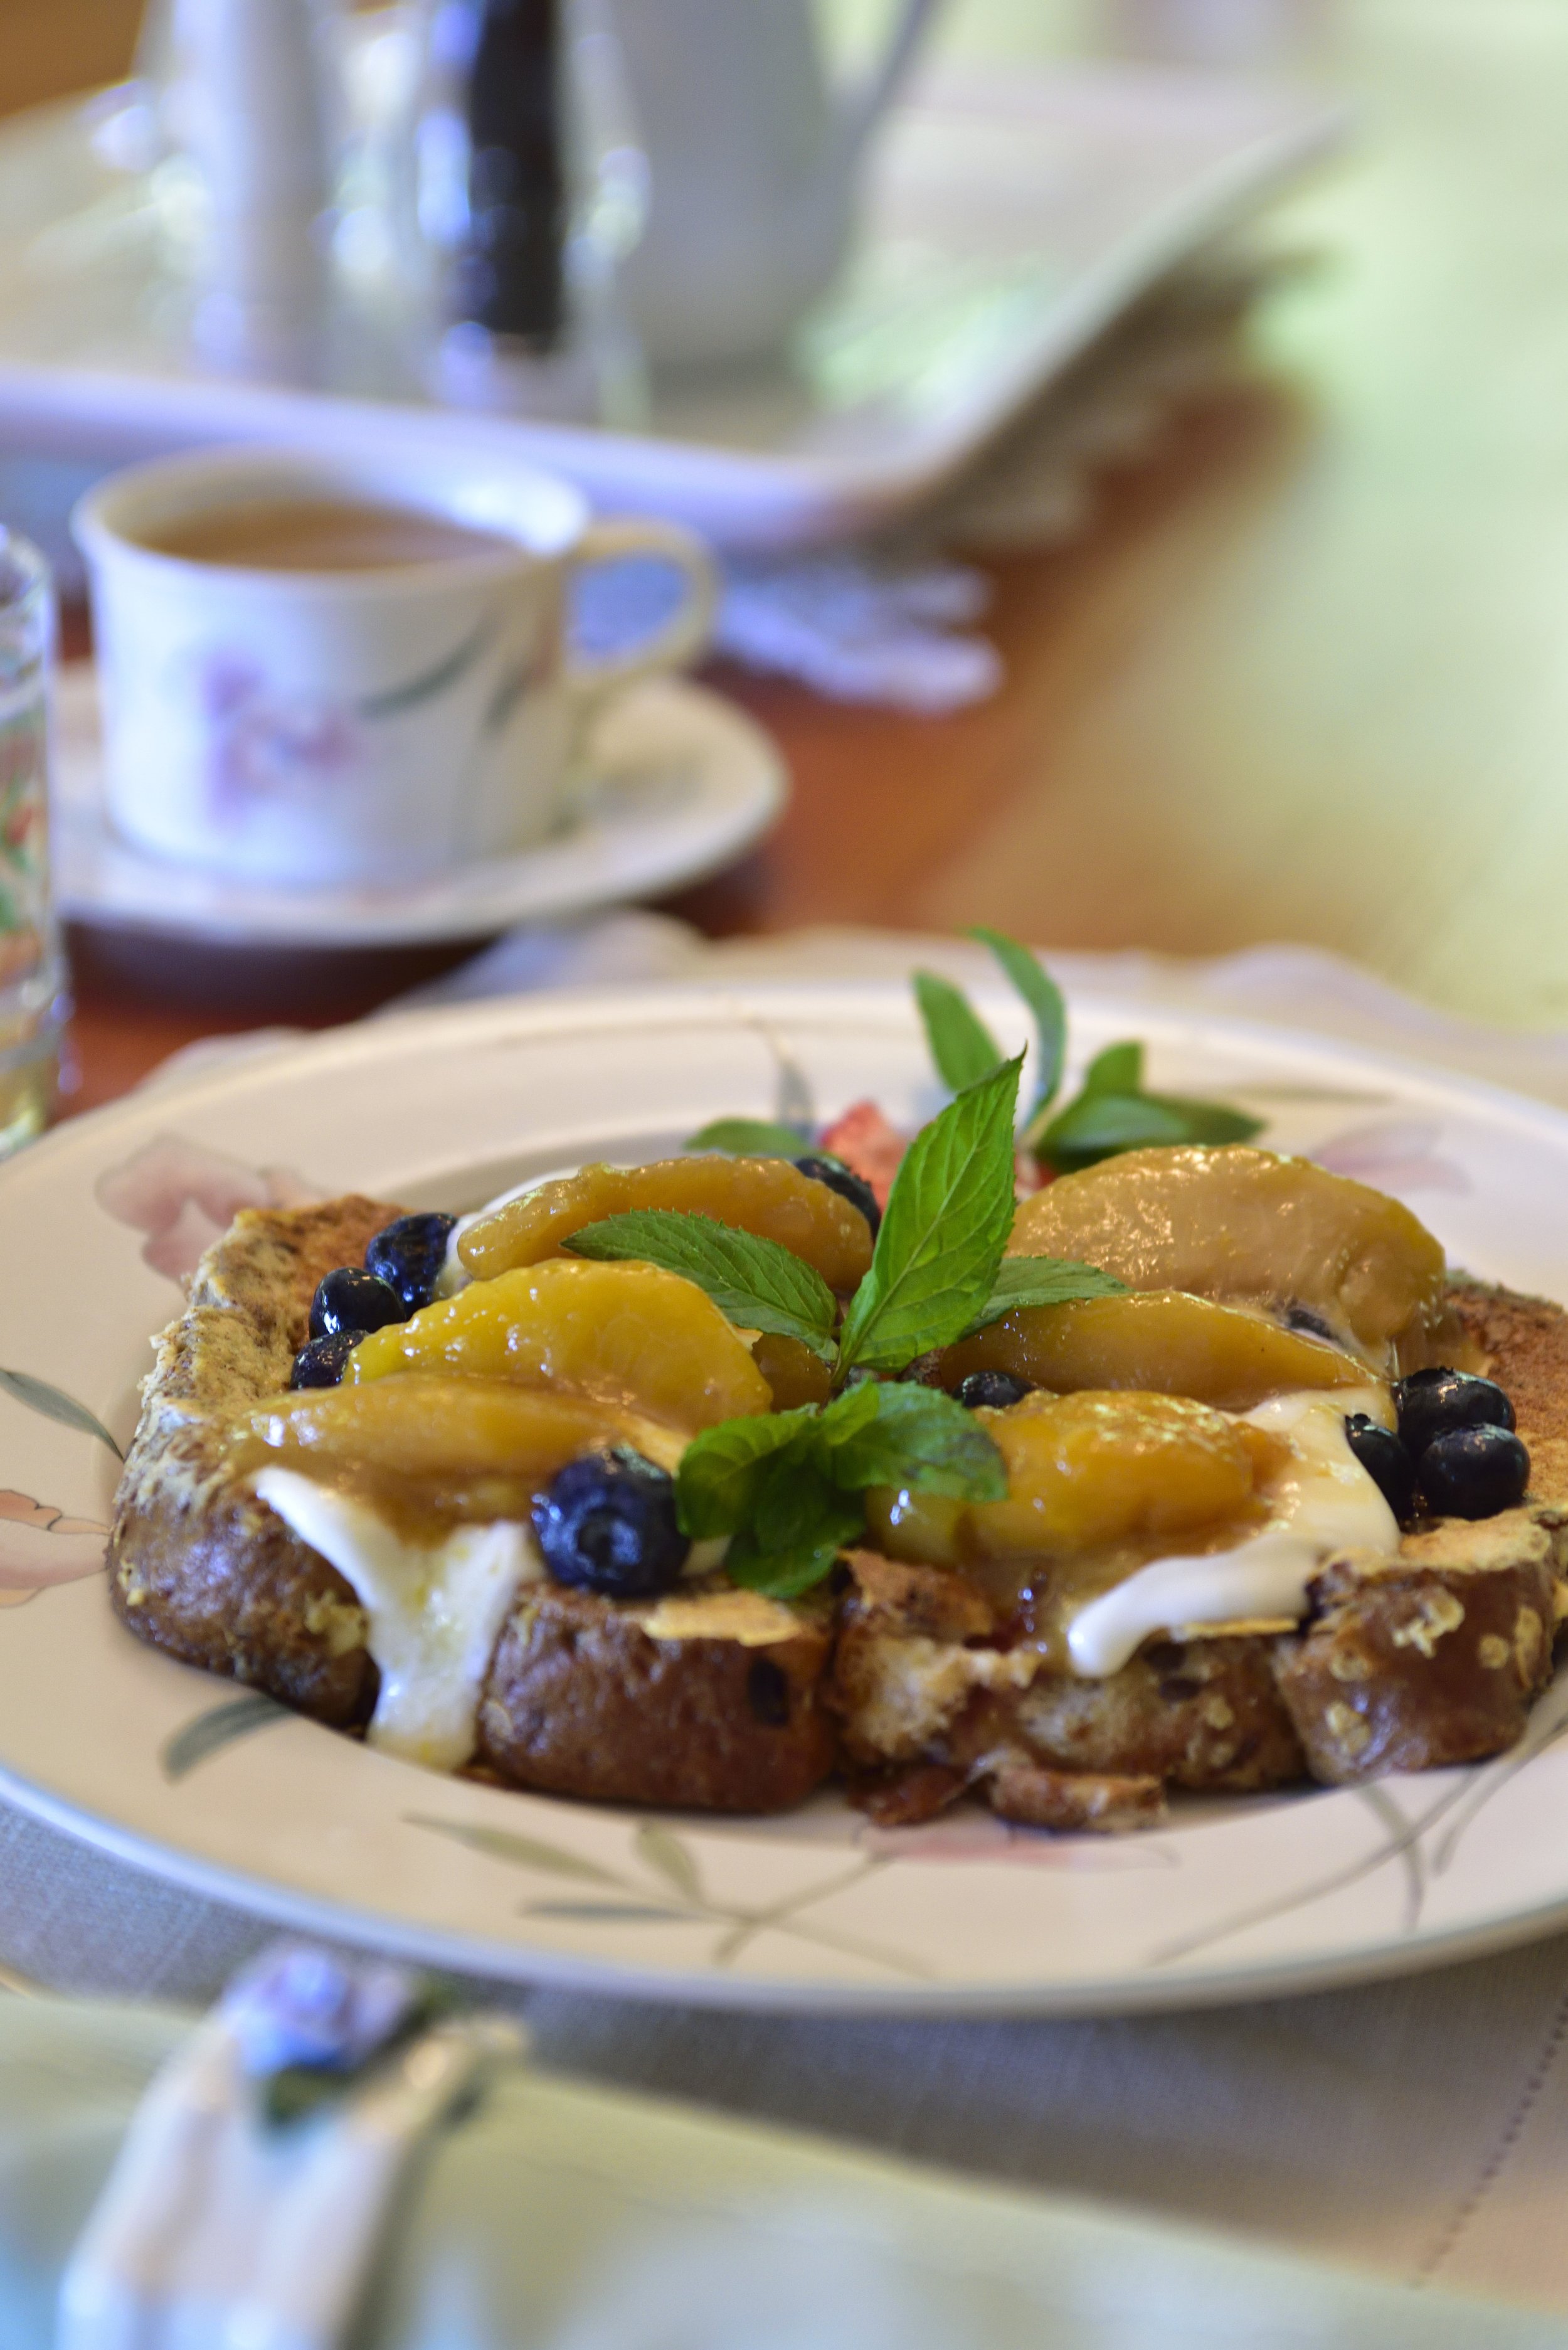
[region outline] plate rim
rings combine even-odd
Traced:
[[[275,1877],[252,1875],[119,1822],[27,1779],[20,1766],[0,1759],[0,1792],[28,1815],[186,1891],[257,1915],[472,1973],[655,2001],[768,2012],[1062,2016],[1176,2012],[1388,1979],[1539,1939],[1568,1921],[1568,1889],[1506,1916],[1387,1934],[1380,1942],[1212,1966],[1162,1965],[1099,1981],[986,1983],[950,1978],[929,1986],[720,1972],[711,1968],[658,1968],[434,1926],[288,1887]],[[815,1012],[834,1024],[874,1011],[908,1032],[916,1021],[906,981],[890,977],[757,978],[726,975],[711,980],[576,988],[410,1011],[289,1040],[228,1067],[200,1070],[180,1085],[130,1095],[66,1123],[0,1169],[0,1223],[16,1175],[67,1153],[98,1156],[123,1128],[227,1095],[288,1083],[296,1069],[397,1057],[404,1044],[451,1034],[472,1042],[617,1026],[734,1025],[737,1015]],[[1328,1055],[1339,1065],[1436,1089],[1453,1107],[1541,1131],[1561,1149],[1568,1147],[1568,1110],[1416,1055],[1387,1052],[1309,1028],[1174,1006],[1143,1005],[1090,988],[1073,991],[1072,1011],[1106,1020],[1134,1016],[1148,1042],[1190,1042],[1197,1033],[1268,1054]],[[975,994],[1006,1003],[1005,990],[987,986]]]

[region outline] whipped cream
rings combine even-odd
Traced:
[[[1300,1619],[1307,1608],[1307,1585],[1330,1555],[1347,1549],[1390,1555],[1398,1549],[1399,1527],[1381,1491],[1350,1450],[1344,1425],[1345,1414],[1361,1411],[1386,1425],[1392,1416],[1385,1389],[1296,1392],[1275,1398],[1238,1417],[1287,1440],[1293,1456],[1272,1485],[1271,1519],[1256,1534],[1226,1551],[1158,1558],[1086,1604],[1073,1620],[1066,1636],[1074,1670],[1083,1678],[1105,1678],[1124,1667],[1146,1638],[1172,1627],[1270,1618]]]
[[[329,1561],[354,1590],[368,1618],[367,1646],[381,1677],[379,1699],[367,1735],[369,1744],[438,1770],[455,1771],[475,1750],[478,1700],[495,1643],[520,1586],[545,1574],[529,1527],[513,1520],[460,1526],[436,1544],[410,1544],[374,1509],[295,1471],[267,1467],[255,1478],[255,1491],[300,1539]]]

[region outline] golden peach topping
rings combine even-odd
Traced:
[[[827,1365],[811,1349],[797,1339],[764,1332],[758,1336],[752,1350],[753,1362],[770,1387],[773,1410],[783,1411],[808,1405],[824,1405],[831,1395],[831,1375]]]
[[[869,1497],[868,1520],[878,1545],[895,1556],[950,1566],[998,1558],[1050,1557],[1108,1549],[1139,1538],[1189,1538],[1194,1530],[1243,1529],[1262,1519],[1260,1490],[1284,1457],[1277,1440],[1194,1400],[1158,1394],[1084,1392],[1060,1398],[1036,1392],[1006,1409],[976,1415],[1003,1452],[1010,1489],[1004,1501],[970,1505],[915,1492],[881,1491]]]
[[[561,1468],[585,1453],[628,1443],[672,1471],[686,1441],[680,1431],[606,1399],[551,1393],[501,1379],[412,1372],[369,1384],[288,1393],[255,1407],[234,1430],[235,1466],[242,1472],[276,1465],[317,1476],[366,1499],[412,1532],[432,1532],[453,1521],[526,1515],[531,1499]]]
[[[1428,1359],[1430,1336],[1442,1324],[1446,1272],[1443,1248],[1407,1209],[1385,1194],[1304,1161],[1245,1146],[1156,1149],[1133,1152],[1055,1181],[1020,1206],[1008,1252],[1014,1255],[1047,1254],[1086,1261],[1116,1274],[1136,1290],[1186,1291],[1211,1298],[1244,1300],[1276,1310],[1296,1305],[1317,1314],[1380,1370],[1406,1369]]]
[[[593,1396],[693,1433],[725,1419],[770,1410],[773,1392],[741,1336],[701,1288],[675,1274],[653,1266],[559,1258],[487,1279],[366,1336],[348,1356],[345,1387],[357,1389],[394,1374],[443,1372]]]
[[[1230,1411],[1247,1410],[1269,1396],[1294,1389],[1366,1386],[1366,1367],[1336,1347],[1293,1332],[1263,1315],[1179,1291],[1142,1291],[1046,1307],[1020,1308],[940,1355],[937,1383],[950,1389],[975,1370],[1002,1370],[1059,1394],[1084,1389],[1127,1389],[1182,1396]]]
[[[659,1161],[628,1170],[597,1164],[513,1200],[469,1226],[458,1243],[458,1255],[469,1273],[483,1280],[558,1255],[563,1243],[586,1224],[635,1210],[659,1209],[705,1214],[723,1224],[777,1242],[813,1266],[835,1292],[849,1294],[869,1266],[872,1243],[867,1220],[849,1201],[784,1160],[705,1154]]]

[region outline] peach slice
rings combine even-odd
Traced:
[[[803,1174],[787,1160],[702,1154],[655,1162],[628,1170],[596,1164],[516,1198],[470,1225],[458,1243],[458,1255],[468,1272],[482,1280],[557,1255],[564,1242],[587,1223],[640,1208],[703,1213],[726,1225],[779,1243],[815,1268],[832,1289],[844,1295],[853,1291],[869,1266],[872,1243],[869,1227],[862,1212],[828,1186]]]
[[[241,1430],[273,1454],[308,1455],[312,1461],[349,1461],[420,1478],[493,1471],[546,1480],[569,1461],[596,1449],[647,1439],[679,1458],[680,1441],[668,1428],[652,1429],[641,1416],[597,1399],[553,1394],[497,1379],[415,1374],[373,1385],[297,1391],[262,1403],[247,1415]]]
[[[1056,1180],[1019,1208],[1008,1253],[1073,1257],[1102,1267],[1138,1290],[1178,1290],[1282,1308],[1296,1304],[1314,1312],[1382,1369],[1425,1360],[1428,1336],[1441,1322],[1446,1271],[1443,1248],[1407,1209],[1386,1195],[1305,1161],[1244,1146],[1155,1149],[1129,1153]]]
[[[753,1349],[753,1359],[770,1387],[773,1410],[783,1411],[806,1405],[825,1405],[831,1394],[831,1372],[821,1357],[797,1339],[764,1332],[759,1336]]]
[[[603,1399],[554,1394],[505,1380],[412,1373],[364,1385],[286,1394],[255,1407],[234,1430],[234,1465],[242,1473],[269,1466],[287,1467],[338,1485],[379,1509],[414,1539],[435,1538],[454,1521],[526,1517],[532,1496],[572,1459],[626,1443],[673,1472],[685,1443],[680,1432]]]
[[[867,1514],[876,1538],[894,1555],[952,1566],[971,1560],[1067,1555],[1111,1547],[1137,1538],[1182,1539],[1197,1529],[1242,1528],[1263,1516],[1258,1491],[1282,1457],[1276,1439],[1194,1400],[1156,1394],[1084,1392],[1060,1398],[1038,1393],[1006,1409],[977,1415],[1004,1455],[1010,1491],[1004,1501],[968,1505],[917,1492],[878,1492]]]
[[[741,1336],[701,1288],[679,1276],[653,1266],[560,1258],[478,1283],[361,1340],[349,1356],[344,1380],[354,1388],[392,1374],[448,1372],[592,1396],[693,1432],[727,1419],[767,1412],[773,1392]]]
[[[972,1371],[996,1368],[1059,1393],[1085,1389],[1137,1390],[1191,1398],[1225,1410],[1248,1410],[1267,1397],[1293,1389],[1366,1386],[1367,1367],[1336,1347],[1287,1330],[1263,1315],[1178,1291],[1141,1291],[1051,1306],[1019,1308],[939,1357],[936,1381],[950,1390]]]

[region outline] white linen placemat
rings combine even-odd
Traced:
[[[376,2284],[350,2337],[359,2350],[1547,2350],[1563,2337],[1555,2317],[1399,2288],[1068,2199],[1037,2198],[587,2083],[543,2079],[529,2066],[502,2066],[474,2108],[424,2145],[415,2178],[381,2237]],[[179,2050],[189,2025],[153,2010],[42,2000],[0,2003],[0,2341],[47,2344],[57,2281],[155,2065]],[[154,2337],[213,2350],[217,2324],[226,2344],[277,2342],[254,2296],[235,2302],[233,2271],[222,2266],[198,2327]],[[329,2148],[297,2139],[275,2149],[267,2184],[286,2195]],[[261,2271],[273,2300],[311,2287],[286,2261]],[[312,2197],[318,2225],[333,2220]]]
[[[1504,1956],[1378,1986],[1179,2017],[1049,2022],[846,2022],[717,2014],[554,1991],[496,1997],[524,2008],[540,2063],[750,2116],[791,2122],[994,2179],[1094,2196],[1173,2219],[1207,2223],[1422,2285],[1568,2309],[1568,1938]],[[55,1987],[203,2002],[272,1929],[238,1910],[193,1898],[0,1807],[0,1965]],[[1568,1105],[1568,1035],[1499,1032],[1428,1011],[1332,956],[1286,946],[1186,966],[1147,956],[1052,956],[1062,980],[1140,1004],[1180,1003],[1317,1029],[1453,1066]],[[566,931],[507,940],[421,996],[422,1002],[609,978],[656,981],[907,972],[919,960],[963,976],[985,967],[978,950],[947,941],[834,931],[711,947],[666,918],[632,912]],[[193,1073],[189,1055],[162,1081]]]

